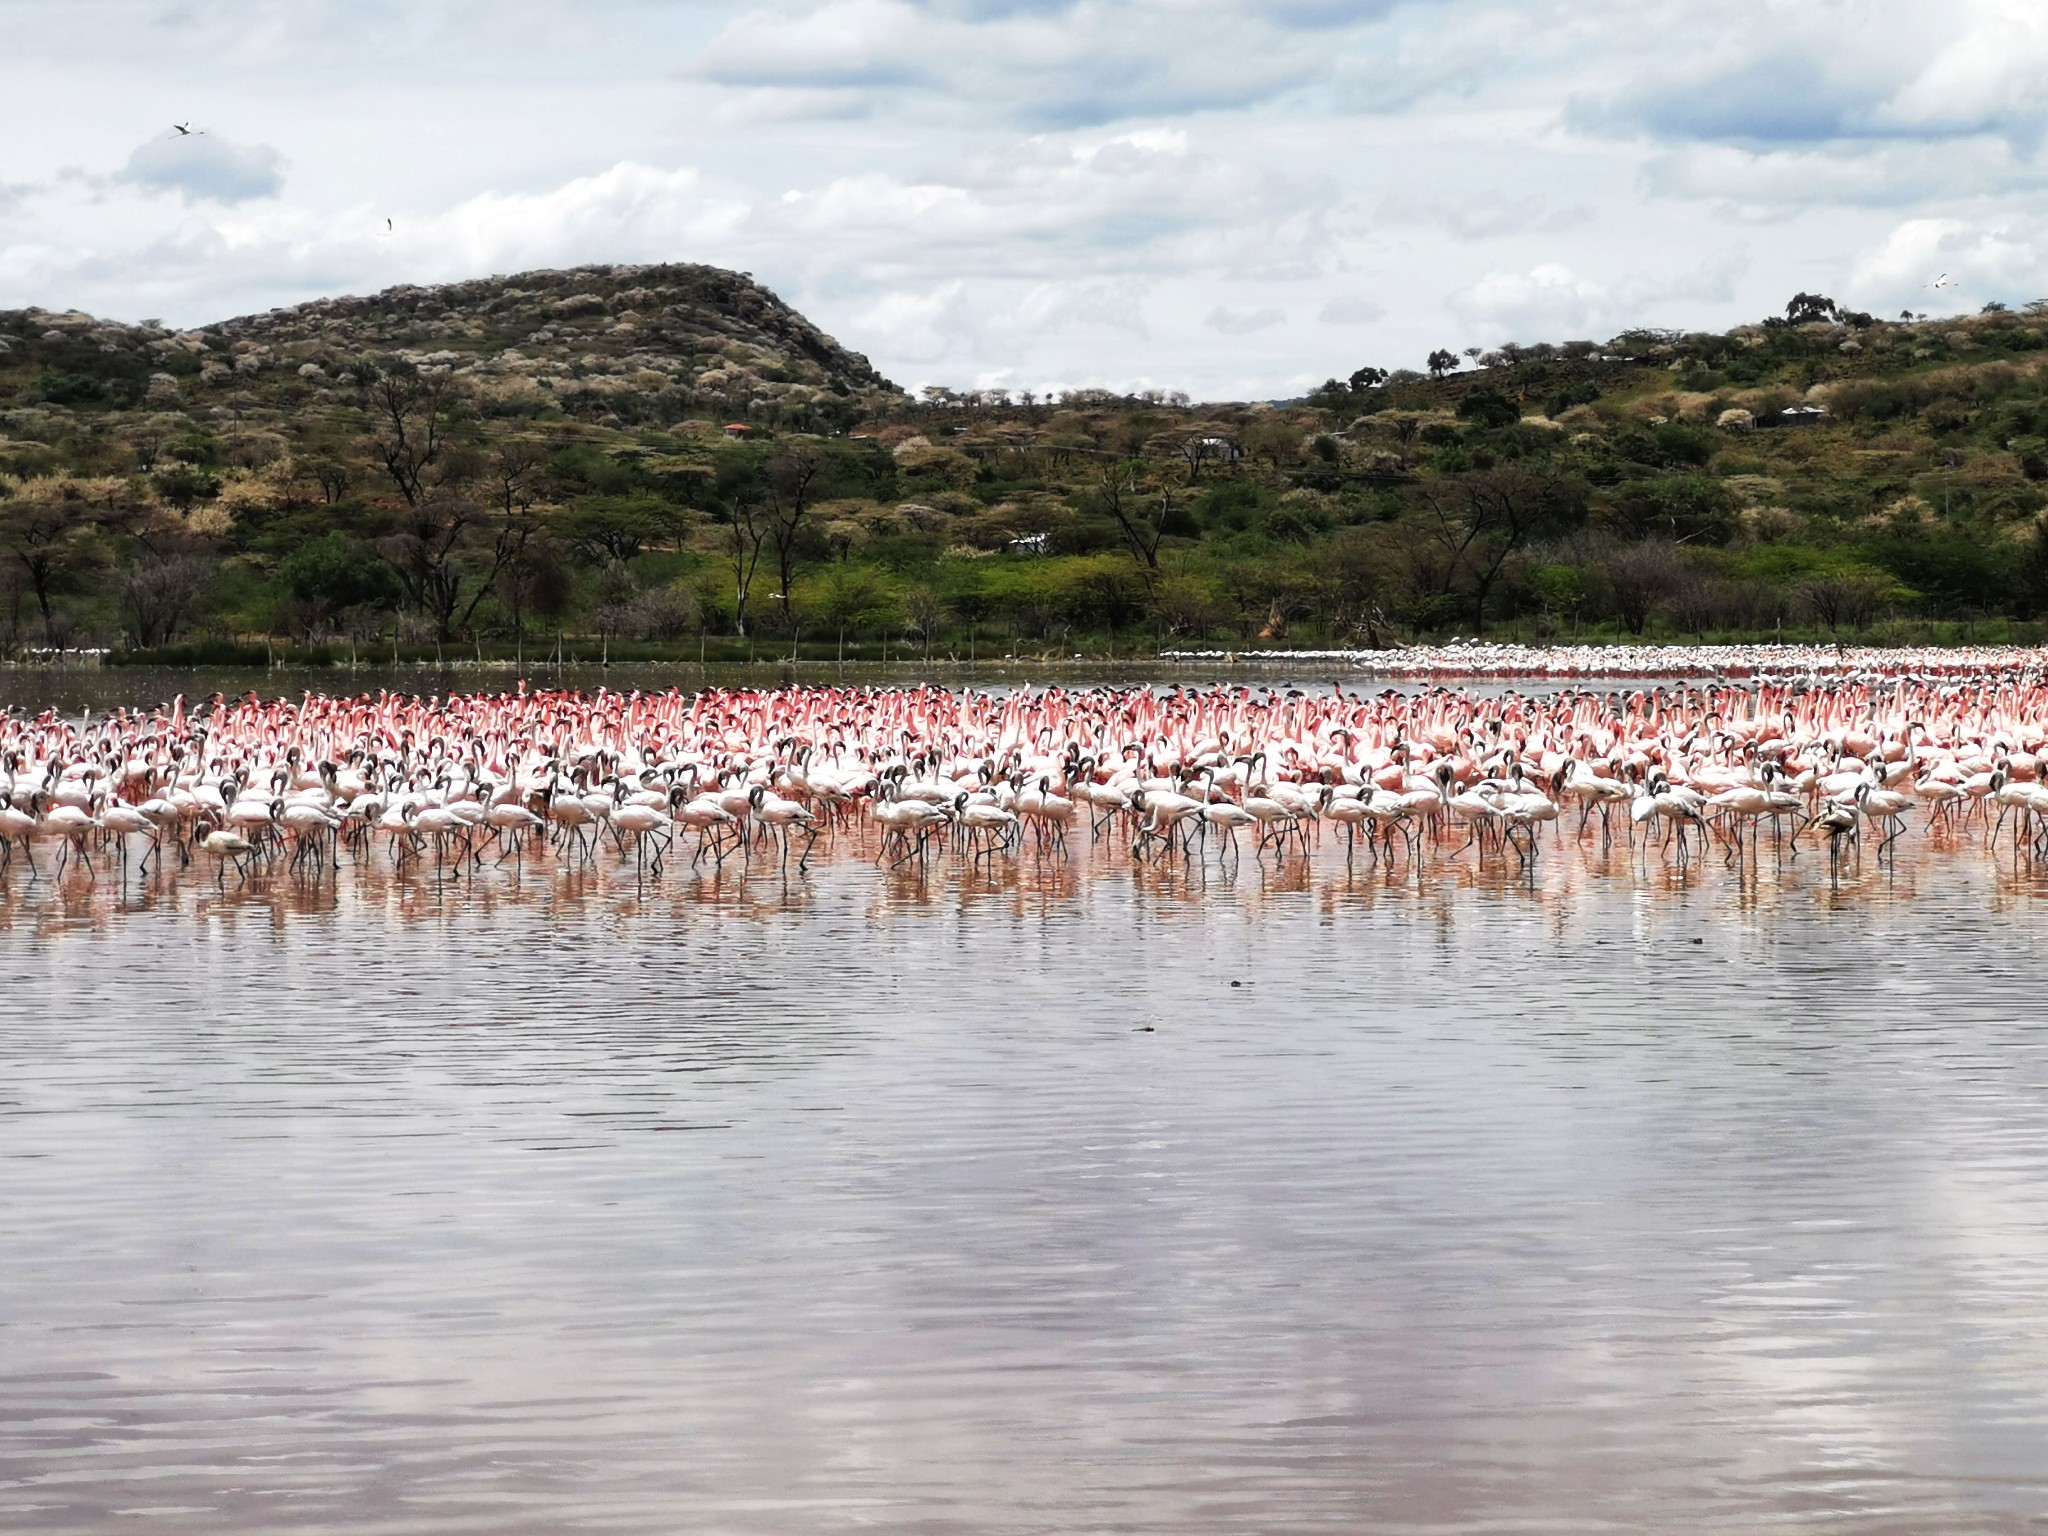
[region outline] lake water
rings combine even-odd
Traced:
[[[1164,665],[1158,658],[1119,662],[1097,659],[1054,662],[906,665],[816,663],[694,666],[658,662],[529,670],[523,680],[530,690],[621,692],[800,686],[891,687],[925,683],[1001,694],[1017,688],[1232,685],[1328,693],[1333,684],[1351,693],[1420,692],[1433,684],[1413,678],[1385,677],[1332,660],[1266,660],[1234,664],[1199,658]],[[222,692],[229,698],[297,699],[306,693],[357,696],[384,692],[416,696],[511,692],[522,680],[512,669],[414,665],[314,668],[0,667],[0,707],[29,712],[156,708],[182,694],[190,707]],[[1564,685],[1552,678],[1446,679],[1439,685],[1490,698],[1509,691],[1550,693]],[[1581,686],[1604,692],[1687,685],[1668,676],[1585,679]]]
[[[1964,840],[1930,851],[1916,833],[1896,861],[1829,879],[1825,856],[1749,872],[1547,844],[1534,876],[1434,857],[1418,875],[1317,858],[1137,868],[1113,852],[883,873],[843,841],[804,875],[504,867],[458,883],[365,868],[316,885],[272,875],[0,884],[0,1529],[63,1532],[1158,1532],[2041,1531],[2048,1522],[2048,875]]]
[[[1293,668],[1230,666],[1204,660],[1164,668],[1156,658],[1119,663],[1099,660],[1059,663],[859,664],[763,662],[752,664],[625,663],[527,668],[523,676],[510,666],[402,666],[233,668],[101,667],[0,667],[0,706],[37,711],[153,707],[181,694],[192,704],[220,691],[230,697],[297,698],[306,692],[349,696],[387,691],[411,696],[511,691],[523,681],[531,690],[615,691],[721,688],[770,688],[789,685],[899,686],[927,681],[992,690],[1047,684],[1137,686],[1166,676],[1190,682],[1235,679],[1250,685],[1275,684]],[[1330,663],[1306,663],[1303,675],[1325,681],[1337,671]]]

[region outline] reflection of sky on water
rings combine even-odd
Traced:
[[[32,1528],[88,1531],[147,1507],[152,1529],[837,1530],[1751,1529],[2019,1530],[2048,1492],[2040,1191],[2048,1153],[2036,932],[2048,878],[1966,841],[1931,850],[1829,879],[1823,856],[1749,871],[1547,843],[1535,875],[1432,858],[1420,872],[1341,859],[1135,866],[1113,852],[880,872],[844,841],[805,877],[508,866],[459,883],[351,869],[324,885],[188,873],[150,887],[5,884],[0,917],[0,1511]]]

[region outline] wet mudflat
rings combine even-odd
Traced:
[[[0,1528],[30,1530],[438,1532],[2036,1530],[2048,1520],[2048,874],[1966,831],[1830,877],[1824,853],[1747,869],[1546,840],[1534,872],[1435,852],[1389,871],[1342,853],[1134,865],[1114,847],[879,871],[850,832],[825,841],[808,873],[537,863],[448,878],[373,862],[316,880],[193,869],[0,885]]]

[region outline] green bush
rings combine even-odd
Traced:
[[[399,583],[388,565],[357,539],[336,530],[299,547],[279,563],[278,574],[289,594],[302,601],[324,603],[331,612],[351,608],[385,609],[395,605],[400,595]]]

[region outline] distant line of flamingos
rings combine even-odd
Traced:
[[[99,717],[0,715],[0,870],[20,861],[26,879],[114,862],[145,876],[166,858],[211,860],[217,879],[273,863],[316,877],[347,856],[460,868],[537,856],[590,861],[604,843],[656,875],[682,839],[693,861],[766,858],[805,868],[819,836],[871,822],[878,862],[924,861],[940,848],[973,860],[1066,853],[1077,829],[1139,859],[1305,853],[1327,834],[1352,858],[1419,860],[1425,839],[1530,867],[1548,838],[1618,835],[1685,860],[1718,843],[1729,861],[1824,838],[1832,866],[1874,834],[1880,858],[1918,817],[1937,829],[1976,821],[2029,857],[2048,857],[2048,684],[2037,667],[2008,666],[1967,679],[1930,676],[1519,693],[1490,698],[1439,688],[1413,694],[1237,687],[1027,690],[1003,695],[925,687],[569,693],[214,699]]]
[[[1271,652],[1188,651],[1169,653],[1169,660],[1216,664],[1353,667],[1379,678],[1438,682],[1471,679],[1741,679],[1769,683],[1792,679],[1864,681],[1906,677],[1965,681],[1998,674],[2043,676],[2048,657],[2040,648],[2012,646],[1894,647],[1800,644],[1722,645],[1534,645],[1473,639],[1392,649]]]

